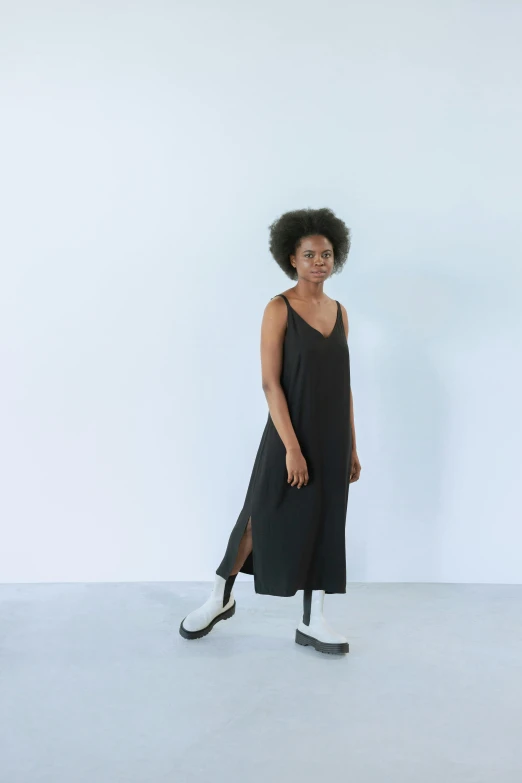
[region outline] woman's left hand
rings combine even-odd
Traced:
[[[349,483],[355,482],[359,479],[361,470],[361,465],[357,453],[356,449],[353,449],[352,453],[351,462],[351,468],[350,479]]]

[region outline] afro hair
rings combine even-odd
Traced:
[[[317,235],[325,236],[331,243],[334,251],[334,261],[332,274],[339,273],[344,265],[350,248],[351,240],[350,230],[341,219],[336,216],[333,211],[327,208],[313,209],[309,208],[286,212],[282,215],[269,226],[270,236],[269,248],[272,255],[280,267],[290,279],[297,280],[297,272],[290,262],[290,255],[294,255],[302,239],[308,236]]]

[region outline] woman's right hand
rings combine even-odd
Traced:
[[[299,488],[303,485],[306,486],[309,479],[307,464],[305,459],[300,449],[297,448],[288,450],[286,454],[286,465],[288,473],[287,483],[288,483]]]

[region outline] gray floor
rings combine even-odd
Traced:
[[[354,783],[483,783],[520,783],[522,778],[522,587],[409,584],[350,584],[346,596],[326,596],[327,619],[350,638],[351,652],[345,657],[326,656],[294,643],[295,625],[300,616],[302,595],[287,599],[255,595],[251,581],[236,584],[237,614],[203,639],[193,643],[180,638],[177,626],[184,615],[208,596],[209,583],[0,586],[0,783],[182,783],[350,781]]]

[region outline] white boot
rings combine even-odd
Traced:
[[[204,604],[187,615],[181,623],[179,630],[180,634],[187,639],[197,639],[207,635],[218,621],[227,619],[233,616],[235,612],[235,600],[231,590],[236,575],[230,577],[226,580],[216,573],[214,586],[210,595]]]
[[[310,645],[320,652],[329,653],[349,653],[349,646],[347,640],[328,625],[323,615],[323,608],[325,592],[320,590],[304,591],[304,615],[297,628],[295,641],[304,646]]]

